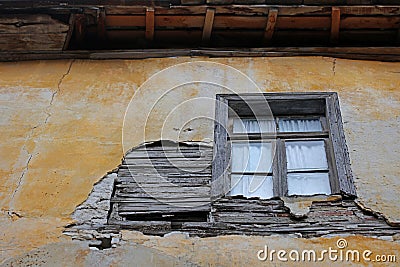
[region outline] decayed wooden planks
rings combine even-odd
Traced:
[[[321,202],[317,202],[313,203],[307,217],[295,219],[291,218],[289,209],[285,207],[283,201],[278,199],[274,200],[242,199],[237,198],[235,199],[221,199],[212,203],[213,210],[211,213],[212,221],[194,221],[182,220],[179,225],[175,225],[168,220],[157,221],[153,220],[121,221],[117,227],[141,231],[146,234],[157,235],[162,235],[175,230],[188,233],[192,235],[204,237],[211,236],[236,234],[243,235],[274,235],[279,234],[284,235],[293,234],[304,237],[316,237],[328,235],[355,234],[369,236],[392,236],[400,233],[400,227],[389,226],[384,220],[362,210],[355,204],[353,200],[344,200]],[[138,216],[148,213],[144,208],[143,213],[137,213]],[[121,211],[122,214],[133,214],[129,212]]]
[[[352,199],[342,199],[313,203],[307,216],[300,218],[293,218],[282,200],[277,198],[265,200],[255,198],[251,199],[223,197],[210,200],[211,194],[210,190],[211,172],[209,164],[212,159],[212,148],[193,144],[181,144],[170,142],[156,142],[151,144],[134,149],[127,153],[123,162],[117,171],[114,192],[111,200],[112,206],[108,225],[104,226],[105,231],[124,229],[136,230],[150,235],[163,235],[172,231],[179,231],[202,237],[232,234],[258,235],[293,234],[304,237],[317,237],[326,235],[349,234],[357,234],[369,236],[390,236],[400,233],[400,227],[390,226],[381,218],[360,209]]]
[[[51,18],[49,15],[41,14],[36,15],[0,15],[0,51],[36,50],[62,50],[69,29],[68,25]]]
[[[113,214],[118,215],[110,218],[110,223],[115,223],[129,215],[129,221],[140,215],[143,219],[146,215],[156,214],[166,216],[172,220],[174,219],[177,213],[181,214],[191,212],[208,212],[210,209],[210,191],[212,148],[203,146],[193,145],[179,144],[171,142],[163,142],[141,147],[131,151],[126,155],[124,160],[118,171],[118,176],[115,186],[115,192],[111,201],[113,204]]]

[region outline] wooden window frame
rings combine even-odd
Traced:
[[[230,166],[231,150],[230,141],[235,140],[253,140],[262,142],[272,137],[267,134],[249,134],[230,136],[228,132],[232,124],[229,115],[229,109],[234,109],[240,117],[254,117],[246,106],[250,104],[258,112],[257,117],[263,113],[262,107],[268,102],[270,110],[275,117],[321,117],[323,132],[297,133],[278,133],[274,136],[276,149],[272,172],[273,172],[274,196],[287,196],[287,180],[286,159],[284,141],[293,139],[300,140],[310,138],[320,140],[324,140],[327,156],[331,189],[332,194],[339,194],[349,197],[356,197],[356,193],[343,128],[338,96],[336,92],[318,92],[316,93],[275,93],[253,94],[217,94],[216,99],[214,138],[214,155],[212,169],[211,196],[213,200],[227,196],[231,189]]]

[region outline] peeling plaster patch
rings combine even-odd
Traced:
[[[390,225],[395,227],[400,226],[400,221],[398,220],[394,220],[390,217],[386,216],[383,214],[379,212],[365,206],[362,202],[362,200],[355,200],[355,202],[359,208],[369,213],[373,214],[376,218],[383,219],[387,222],[386,223]]]
[[[291,215],[296,218],[300,218],[307,217],[307,215],[310,211],[311,205],[312,207],[313,202],[335,201],[341,200],[341,196],[337,195],[333,195],[331,196],[321,196],[299,197],[282,197],[283,202],[285,207],[289,208],[290,212]]]
[[[89,248],[93,250],[105,249],[111,247],[116,248],[120,241],[120,234],[112,232],[102,232],[98,230],[107,224],[108,215],[110,208],[110,201],[113,190],[114,182],[117,177],[117,173],[111,172],[105,176],[93,186],[93,188],[87,199],[83,203],[79,205],[73,213],[72,216],[74,223],[69,225],[64,232],[65,235],[69,236],[74,240],[86,241]]]
[[[105,176],[98,182],[94,185],[93,189],[86,200],[80,205],[76,209],[72,215],[72,217],[76,222],[77,225],[85,225],[94,227],[101,226],[107,223],[107,219],[110,208],[110,201],[113,190],[114,181],[118,175],[115,173],[110,173]]]

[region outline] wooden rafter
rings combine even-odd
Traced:
[[[331,20],[331,32],[330,39],[331,43],[335,44],[338,43],[339,37],[340,23],[340,19],[341,15],[340,12],[340,8],[336,7],[332,7]]]
[[[69,46],[70,42],[75,26],[75,14],[71,14],[69,20],[69,29],[67,33],[65,41],[63,46],[63,50],[67,50]]]
[[[97,15],[97,32],[99,40],[103,40],[103,42],[106,38],[106,15],[105,10],[104,8],[100,8]]]
[[[210,41],[212,30],[214,22],[215,10],[214,8],[207,8],[205,17],[202,35],[202,43],[204,44],[208,44]]]
[[[399,27],[397,31],[397,44],[400,44],[400,24]]]
[[[145,22],[146,20],[146,25],[145,36],[146,40],[151,41],[154,39],[154,27],[155,23],[154,12],[155,14],[154,8],[150,7],[149,6],[146,10],[146,17]]]
[[[266,44],[270,42],[274,33],[276,23],[278,14],[278,9],[270,9],[268,15],[266,28],[265,28],[263,40],[264,44]]]
[[[85,14],[76,14],[74,18],[74,26],[75,36],[75,40],[78,45],[82,44],[86,33],[86,18]]]

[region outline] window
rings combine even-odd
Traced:
[[[265,199],[280,196],[304,196],[321,194],[326,195],[341,193],[350,196],[356,196],[341,121],[338,98],[336,93],[291,94],[256,94],[234,95],[218,95],[216,105],[215,143],[214,150],[212,192],[213,198],[225,196],[242,196],[248,198],[255,197]]]

